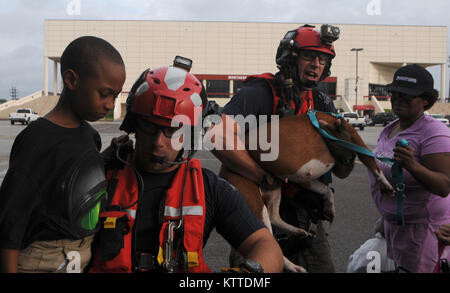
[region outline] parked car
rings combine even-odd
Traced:
[[[341,114],[346,121],[355,128],[358,127],[359,127],[360,130],[364,130],[365,126],[365,121],[364,117],[359,117],[357,113],[351,112],[343,112],[345,113],[341,113]]]
[[[397,118],[394,113],[388,112],[381,112],[376,114],[372,117],[372,118],[369,124],[371,126],[373,126],[377,124],[381,124],[384,126],[393,121]]]
[[[433,117],[433,118],[438,120],[442,122],[448,126],[449,126],[449,119],[445,118],[443,114],[429,114],[429,116]]]
[[[17,122],[19,122],[23,125],[35,120],[39,118],[39,115],[31,109],[27,108],[20,108],[14,113],[10,113],[9,116],[10,121],[11,125],[13,125]]]

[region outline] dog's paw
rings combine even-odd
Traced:
[[[298,228],[294,230],[293,233],[294,234],[299,237],[302,238],[306,238],[311,236],[311,234],[305,230],[300,228]]]
[[[336,212],[334,203],[333,194],[333,193],[330,188],[330,196],[325,196],[323,200],[323,210],[322,215],[325,220],[331,223],[332,223],[335,217]]]
[[[293,273],[307,273],[307,270],[301,266],[296,265],[290,261],[285,257],[284,258],[284,268],[286,272]]]
[[[394,188],[389,184],[385,184],[384,182],[378,182],[378,184],[380,188],[381,193],[389,196],[394,197],[396,193]]]
[[[282,221],[271,220],[271,224],[276,227],[289,234],[295,235],[297,238],[297,236],[300,238],[306,238],[310,236],[310,233],[305,230],[286,223],[280,219]]]
[[[292,272],[295,273],[308,273],[306,269],[301,266],[296,266],[293,270]]]
[[[390,196],[393,197],[395,196],[395,190],[394,188],[386,178],[382,172],[380,171],[375,171],[374,174],[376,181],[376,182],[379,187],[382,194],[385,194]]]
[[[331,223],[334,221],[335,215],[335,208],[333,204],[329,204],[326,202],[325,201],[323,212],[323,216],[324,220],[325,220]]]

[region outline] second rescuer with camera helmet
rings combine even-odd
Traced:
[[[339,28],[325,24],[319,29],[309,25],[305,25],[288,32],[280,42],[276,56],[276,62],[279,70],[276,74],[266,73],[248,77],[238,92],[223,109],[222,119],[224,125],[236,124],[228,115],[267,115],[270,122],[270,115],[277,115],[281,118],[305,113],[310,109],[337,113],[332,100],[317,88],[318,83],[330,75],[332,61],[336,54],[333,43],[339,36]],[[334,266],[331,260],[329,245],[321,221],[324,215],[313,211],[318,208],[307,208],[302,200],[305,194],[312,191],[304,190],[295,185],[288,189],[294,191],[288,194],[283,188],[283,196],[280,208],[280,214],[287,222],[316,234],[315,239],[303,239],[286,242],[284,253],[291,261],[305,268],[310,272],[334,272]],[[229,151],[213,150],[214,155],[232,171],[241,175],[253,181],[263,189],[270,189],[267,179],[269,175],[258,165],[251,158],[246,150],[237,150]],[[237,124],[236,131],[229,137],[224,136],[222,140],[225,146],[228,140],[236,141],[239,137],[240,128]],[[331,182],[331,174],[322,179],[326,183]],[[293,268],[289,266],[289,270],[302,272],[303,268]]]

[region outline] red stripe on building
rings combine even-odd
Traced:
[[[249,75],[230,75],[208,74],[195,74],[196,77],[200,80],[241,80],[241,81],[245,80],[248,76]],[[323,80],[323,82],[328,83],[336,83],[337,81],[337,77],[328,77]]]

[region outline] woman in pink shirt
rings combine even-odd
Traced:
[[[375,152],[377,156],[391,157],[403,167],[403,178],[405,186],[403,203],[404,225],[397,224],[397,199],[391,195],[382,194],[377,186],[373,177],[371,177],[371,190],[373,199],[384,220],[384,230],[387,243],[388,256],[393,259],[397,266],[409,272],[420,273],[432,273],[440,258],[450,258],[450,247],[447,245],[440,256],[438,245],[444,246],[443,242],[439,241],[435,233],[441,225],[450,223],[450,160],[450,131],[446,125],[423,113],[434,105],[439,93],[433,88],[434,82],[430,72],[417,65],[409,65],[401,68],[395,73],[393,83],[387,86],[391,101],[393,112],[399,117],[384,128],[380,135]],[[391,178],[390,173],[392,165],[376,161],[387,178]],[[409,147],[395,147],[396,142],[401,139],[406,139],[409,143]],[[394,180],[390,179],[393,186],[395,186]]]

